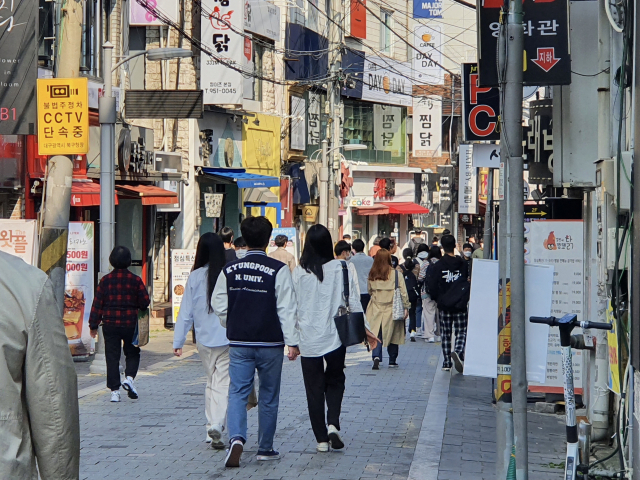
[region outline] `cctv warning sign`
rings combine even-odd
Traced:
[[[89,150],[89,117],[88,94],[88,78],[79,78],[67,79],[57,78],[55,79],[38,79],[37,88],[38,138],[38,150],[40,155],[63,155],[86,154]]]

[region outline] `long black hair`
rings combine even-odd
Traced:
[[[442,259],[442,254],[441,249],[437,246],[432,246],[429,251],[428,255],[427,260],[430,260],[434,258],[438,259]]]
[[[415,264],[413,258],[413,252],[411,248],[405,248],[403,251],[403,257],[405,258],[404,269],[407,271],[412,271],[415,266]]]
[[[222,270],[226,263],[225,256],[225,248],[223,242],[219,235],[209,232],[200,237],[197,247],[193,270],[208,266],[207,290],[208,306],[209,313],[213,313],[213,309],[211,305],[211,299],[216,282]]]
[[[328,262],[334,259],[331,235],[327,228],[319,224],[311,226],[306,235],[303,251],[300,260],[300,266],[305,269],[308,273],[314,273],[321,283],[323,280],[323,265]]]

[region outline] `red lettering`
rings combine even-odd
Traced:
[[[9,119],[9,117],[8,108],[2,107],[4,108],[0,108],[0,120],[4,121]]]
[[[490,106],[486,105],[478,105],[473,108],[469,114],[469,127],[473,134],[480,137],[485,137],[489,135],[494,131],[496,126],[496,122],[488,122],[487,127],[484,129],[478,126],[478,118],[479,114],[484,113],[490,118],[495,118],[496,114],[494,110]]]
[[[16,108],[12,108],[13,118],[14,122],[16,119]]]
[[[501,383],[501,391],[504,393],[510,393],[511,391],[511,380],[509,379],[505,380],[504,379]]]
[[[493,88],[489,87],[482,87],[482,88],[478,86],[478,73],[474,74],[470,74],[470,102],[473,106],[478,104],[478,94],[488,93]]]

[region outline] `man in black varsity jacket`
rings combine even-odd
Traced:
[[[273,449],[273,440],[276,429],[284,346],[288,345],[288,358],[294,361],[299,354],[299,334],[296,324],[296,302],[289,268],[283,263],[267,256],[265,252],[272,232],[272,224],[264,217],[249,217],[242,222],[241,231],[249,249],[245,257],[228,263],[219,276],[212,297],[212,305],[227,333],[230,344],[230,363],[229,368],[230,382],[227,421],[230,440],[230,446],[225,462],[226,467],[238,467],[244,444],[247,438],[247,400],[253,386],[255,369],[258,369],[259,381],[258,409],[259,415],[259,447],[256,460],[261,461],[279,459],[279,453]]]

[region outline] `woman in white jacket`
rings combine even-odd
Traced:
[[[193,269],[187,281],[178,316],[174,329],[174,354],[180,357],[188,333],[192,327],[195,329],[197,349],[205,370],[207,381],[205,392],[205,411],[207,422],[207,434],[206,441],[216,449],[225,449],[225,444],[222,439],[222,432],[226,423],[229,385],[229,343],[225,329],[211,307],[211,298],[217,280],[226,262],[224,244],[218,235],[209,232],[202,235],[198,243]]]
[[[345,376],[344,372],[346,349],[341,342],[334,321],[340,307],[345,305],[343,298],[343,263],[347,264],[349,284],[349,304],[352,312],[362,312],[357,274],[354,266],[334,259],[331,236],[328,230],[322,225],[314,225],[308,231],[299,265],[293,270],[293,282],[297,300],[297,317],[300,334],[300,347],[301,363],[311,424],[316,439],[318,452],[328,452],[330,447],[337,450],[345,446],[340,434],[340,425],[339,420],[345,385]],[[376,337],[367,330],[368,342],[376,342]],[[325,421],[325,401],[327,407],[326,424]]]

